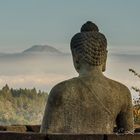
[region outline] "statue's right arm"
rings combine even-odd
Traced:
[[[63,122],[64,118],[62,118],[63,111],[62,94],[61,89],[58,85],[58,87],[54,87],[51,91],[49,95],[47,104],[46,105],[45,112],[44,114],[42,123],[40,131],[42,133],[61,133],[63,128]]]

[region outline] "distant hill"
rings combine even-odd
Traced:
[[[59,54],[63,53],[61,52],[55,48],[47,45],[35,45],[30,48],[23,51],[23,53],[55,53]]]

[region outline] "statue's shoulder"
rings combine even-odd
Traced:
[[[55,85],[52,89],[49,95],[53,96],[57,96],[56,95],[58,96],[61,95],[62,97],[62,95],[67,93],[68,92],[69,92],[74,88],[77,86],[78,78],[74,77],[76,78],[69,79],[61,82]]]
[[[78,79],[79,78],[75,77],[70,79],[69,79],[61,82],[55,85],[52,89],[53,90],[59,90],[57,89],[61,90],[65,90],[70,89],[71,85],[72,87],[77,83]]]
[[[127,86],[120,82],[107,78],[108,82],[109,82],[110,86],[120,92],[117,92],[121,94],[124,96],[130,96],[131,95],[130,91]]]

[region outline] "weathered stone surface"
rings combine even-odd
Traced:
[[[0,131],[8,131],[21,132],[36,132],[36,133],[40,131],[40,125],[12,125],[10,126],[0,126]]]
[[[40,131],[40,125],[26,125],[27,131],[28,132],[36,132],[36,133]]]
[[[6,131],[7,127],[5,126],[0,126],[0,131]]]
[[[0,132],[0,140],[139,140],[140,138],[140,134],[130,135],[109,135],[93,134],[76,134],[78,135],[72,134],[50,134],[48,135],[36,133],[22,133],[6,132]]]
[[[136,135],[126,134],[128,135],[107,135],[107,140],[140,140],[140,135],[136,134],[138,135],[134,134]]]
[[[7,126],[6,129],[6,131],[19,132],[26,132],[27,129],[26,126]]]
[[[42,134],[39,134],[35,133],[37,134],[33,133],[21,133],[7,132],[0,132],[0,140],[48,140],[47,136]]]
[[[100,134],[94,135],[94,136],[90,134],[88,135],[81,134],[81,135],[66,134],[50,134],[48,135],[47,135],[49,139],[50,140],[104,140],[104,135],[98,135]]]
[[[126,86],[116,81],[110,79],[104,76],[102,72],[105,71],[106,66],[107,52],[107,41],[104,35],[99,32],[97,28],[94,28],[94,23],[92,28],[91,22],[90,25],[91,32],[89,29],[87,30],[89,22],[88,22],[86,27],[84,24],[84,29],[79,33],[74,36],[71,41],[71,50],[72,52],[74,65],[76,70],[79,74],[79,76],[62,82],[56,85],[51,91],[48,98],[48,101],[45,112],[41,128],[41,133],[62,133],[85,134],[108,134],[113,133],[114,126],[117,126],[117,131],[120,132],[133,131],[133,122],[132,105],[132,101],[130,92]]]

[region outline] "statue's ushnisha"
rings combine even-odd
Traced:
[[[45,112],[41,128],[41,133],[80,133],[85,134],[98,133],[113,133],[114,126],[116,125],[118,130],[129,131],[133,131],[133,125],[132,104],[131,95],[127,87],[120,83],[110,79],[104,76],[102,72],[105,71],[107,54],[107,41],[104,35],[100,33],[98,28],[95,24],[91,22],[87,22],[82,26],[81,31],[82,32],[75,34],[71,41],[71,49],[75,68],[79,74],[79,76],[62,82],[56,85],[51,91],[49,95],[48,101]]]

